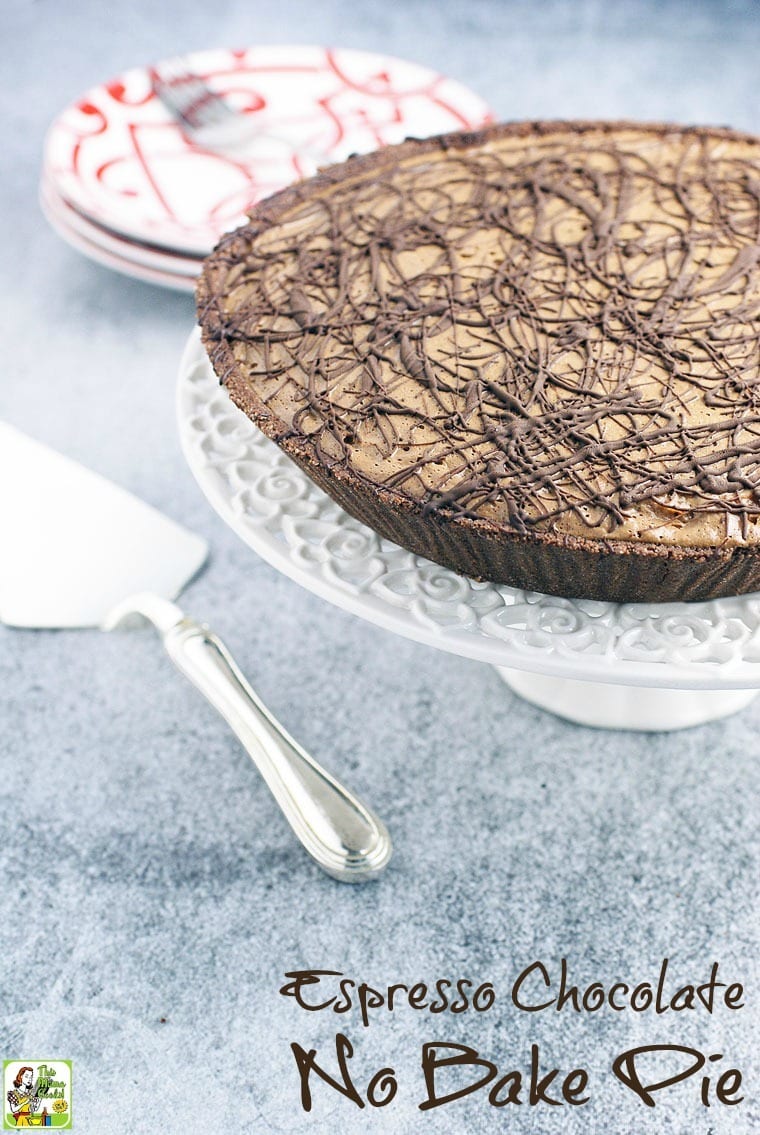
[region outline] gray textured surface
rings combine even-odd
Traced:
[[[204,45],[312,41],[386,50],[437,66],[479,89],[502,117],[624,115],[760,127],[757,99],[758,9],[749,4],[369,2],[164,4],[4,2],[3,144],[13,174],[3,182],[6,252],[2,296],[5,379],[0,390],[0,415],[115,479],[211,540],[213,563],[186,594],[186,606],[218,628],[275,712],[309,748],[364,793],[388,819],[397,853],[386,878],[374,888],[344,889],[323,877],[299,852],[248,761],[214,715],[172,671],[150,634],[0,632],[0,1057],[65,1057],[75,1060],[77,1130],[88,1135],[223,1132],[488,1132],[743,1135],[760,1125],[757,1049],[757,764],[760,704],[725,722],[672,735],[597,733],[564,723],[513,698],[490,669],[393,638],[324,604],[259,562],[210,512],[181,459],[172,415],[177,358],[192,322],[191,301],[118,277],[70,252],[46,227],[34,202],[40,147],[47,120],[83,88],[133,63]],[[705,979],[711,962],[748,986],[748,1006],[736,1014],[520,1014],[508,1005],[509,983],[535,957],[555,968],[564,954],[581,982],[652,979],[664,955],[672,957],[675,983]],[[582,1108],[488,1108],[481,1095],[423,1114],[419,1046],[431,1038],[468,1042],[505,1069],[525,1066],[534,1040],[548,1062],[591,1069],[593,1102]],[[364,1030],[355,1015],[306,1014],[276,993],[287,969],[328,967],[377,985],[464,976],[496,983],[500,1000],[487,1014],[435,1017],[401,1008]],[[651,1113],[609,1076],[611,1057],[631,1045],[670,1041],[719,1052],[746,1072],[746,1100],[740,1107],[703,1109],[694,1080],[675,1088]],[[310,1116],[300,1111],[291,1040],[322,1049],[340,1027],[354,1040],[362,1080],[388,1062],[399,1072],[399,1096],[387,1109],[360,1111],[319,1084]]]

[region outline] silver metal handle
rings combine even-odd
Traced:
[[[391,840],[383,823],[359,800],[318,765],[285,731],[257,696],[220,639],[205,626],[187,618],[177,606],[154,595],[138,595],[119,605],[104,624],[109,630],[133,612],[148,618],[161,633],[165,648],[174,663],[230,725],[263,776],[298,838],[317,863],[334,878],[346,882],[362,882],[374,878],[386,867],[392,852]]]

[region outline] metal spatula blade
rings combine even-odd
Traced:
[[[100,626],[117,603],[135,592],[148,591],[173,600],[203,565],[207,556],[206,542],[105,479],[6,424],[0,425],[0,622],[28,628],[64,628]]]
[[[388,863],[393,846],[382,822],[360,800],[326,772],[292,739],[261,702],[219,638],[209,628],[190,619],[171,601],[203,564],[208,550],[205,542],[110,482],[0,422],[0,621],[16,627],[34,628],[99,627],[109,631],[136,613],[154,624],[172,661],[227,721],[261,773],[301,843],[324,870],[341,881],[360,882],[376,877]]]

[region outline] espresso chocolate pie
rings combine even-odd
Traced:
[[[558,595],[618,601],[706,599],[760,588],[760,140],[724,129],[601,123],[529,123],[403,143],[331,168],[257,205],[248,225],[224,237],[205,265],[198,289],[198,315],[211,362],[235,402],[345,509],[390,539],[459,573]]]

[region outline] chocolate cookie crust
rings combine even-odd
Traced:
[[[393,540],[466,574],[558,594],[618,600],[696,599],[760,589],[760,350],[760,142],[727,130],[597,123],[526,123],[405,143],[324,171],[257,206],[249,225],[224,238],[206,264],[198,289],[198,313],[211,362],[235,401],[343,506]]]

